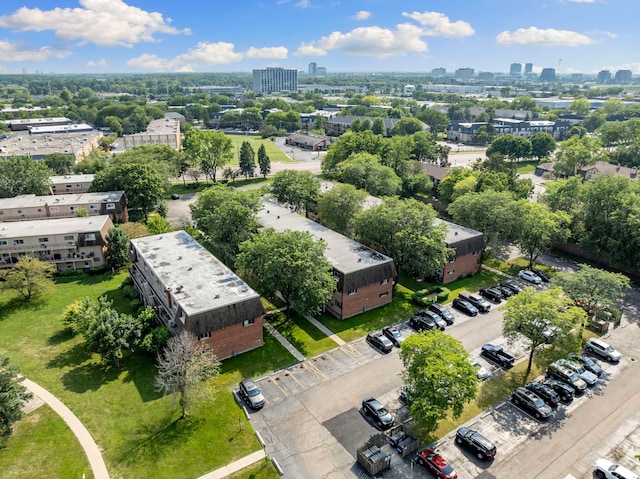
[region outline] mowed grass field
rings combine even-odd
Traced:
[[[264,144],[266,152],[271,162],[286,163],[291,163],[294,161],[280,149],[269,139],[265,139],[259,136],[242,135],[224,134],[232,140],[234,148],[234,158],[231,165],[237,166],[238,162],[240,149],[244,141],[248,141],[256,154],[256,163],[257,161],[257,153],[261,145]]]
[[[26,303],[10,292],[0,292],[0,355],[10,357],[12,363],[20,367],[23,374],[58,396],[79,418],[88,429],[100,448],[111,475],[115,478],[194,478],[238,459],[261,448],[253,431],[231,393],[231,388],[245,376],[254,377],[295,362],[288,352],[269,335],[265,333],[265,347],[223,362],[222,375],[208,383],[207,395],[185,420],[178,420],[180,414],[172,397],[162,397],[153,387],[155,357],[138,353],[126,357],[118,369],[103,366],[98,356],[87,352],[82,338],[73,336],[59,319],[67,305],[80,298],[107,295],[121,312],[129,312],[129,302],[121,293],[119,286],[128,274],[124,273],[58,278],[54,292],[41,299]],[[84,453],[64,424],[45,407],[36,410],[16,425],[16,433],[0,451],[0,469],[4,477],[92,477]]]

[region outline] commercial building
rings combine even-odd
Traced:
[[[512,63],[510,66],[510,70],[509,75],[512,77],[520,77],[522,74],[522,64],[520,63]]]
[[[446,74],[446,68],[438,67],[440,68],[435,68],[431,70],[431,75],[434,76],[445,76]]]
[[[527,78],[528,77],[533,75],[533,63],[526,63],[524,67],[524,74]]]
[[[169,146],[176,150],[181,149],[181,140],[180,123],[178,120],[170,118],[164,118],[151,121],[147,127],[147,131],[128,135],[123,135],[124,146],[127,151],[139,146],[155,144],[160,144]]]
[[[283,231],[288,230],[309,232],[314,238],[326,241],[326,257],[333,267],[333,275],[336,281],[336,289],[331,299],[325,306],[327,311],[339,319],[345,319],[374,308],[388,304],[392,301],[393,283],[396,272],[392,259],[376,251],[304,217],[276,202],[264,199],[262,210],[258,212],[258,220],[262,227]]]
[[[464,79],[468,79],[474,76],[475,72],[476,71],[472,68],[457,68],[455,72],[455,77],[457,78]]]
[[[543,68],[541,72],[539,80],[542,82],[555,82],[556,80],[556,72],[555,68]]]
[[[94,174],[82,174],[78,175],[51,176],[49,179],[51,191],[52,195],[57,195],[71,193],[86,193],[94,180]]]
[[[308,66],[308,74],[311,75],[316,75],[317,71],[317,65],[315,62],[311,62]]]
[[[253,90],[257,93],[271,93],[297,91],[298,87],[297,78],[298,70],[290,69],[284,69],[280,67],[268,67],[264,69],[253,70]]]
[[[598,84],[607,84],[611,82],[611,72],[608,70],[602,70],[598,72],[596,80]]]
[[[630,82],[632,79],[632,71],[630,70],[617,70],[615,76],[615,82],[618,83],[623,83]]]
[[[220,360],[263,346],[263,321],[264,311],[259,295],[183,230],[130,240],[131,267],[130,272],[135,286],[140,293],[145,305],[153,307],[159,321],[170,329],[173,334],[180,334],[184,329],[211,346]]]
[[[70,218],[76,216],[80,210],[85,210],[89,216],[109,215],[113,221],[124,222],[128,221],[127,199],[124,191],[114,191],[112,192],[80,193],[74,193],[59,195],[38,196],[34,195],[21,195],[11,198],[0,198],[0,222],[7,222],[59,218]]]
[[[285,144],[313,151],[325,151],[329,146],[337,141],[337,138],[313,134],[295,133],[287,136],[285,140]]]
[[[28,255],[37,259],[54,264],[58,271],[81,269],[87,269],[105,265],[106,237],[113,224],[109,216],[80,217],[45,220],[26,221],[0,224],[0,268],[10,267],[18,261],[21,256]]]
[[[55,126],[71,125],[73,121],[65,117],[50,117],[48,118],[40,118],[18,119],[4,121],[11,131],[27,131],[34,127]]]
[[[22,131],[8,135],[8,137],[0,140],[0,157],[11,157],[28,156],[36,160],[44,159],[48,154],[57,153],[67,154],[73,157],[76,162],[82,159],[95,149],[99,147],[99,141],[103,136],[103,132],[92,130],[90,131],[69,133],[47,134],[33,135],[27,132]]]

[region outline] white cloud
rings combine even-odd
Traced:
[[[184,72],[201,70],[208,67],[239,62],[246,58],[255,59],[265,59],[269,58],[286,59],[288,55],[287,47],[273,47],[259,48],[251,47],[245,52],[235,52],[235,44],[224,42],[211,43],[207,42],[199,42],[196,47],[174,58],[163,58],[153,54],[146,54],[130,59],[126,64],[147,70]]]
[[[428,48],[427,43],[420,38],[425,35],[423,30],[413,24],[398,24],[394,30],[374,26],[357,28],[347,33],[335,32],[318,40],[301,44],[295,54],[299,56],[312,54],[321,55],[330,50],[340,50],[349,55],[362,56],[372,56],[380,58],[384,58],[394,55],[405,55],[411,52],[426,52]]]
[[[568,1],[576,3],[595,3],[595,0],[568,0]]]
[[[604,70],[608,70],[612,72],[616,72],[618,70],[631,70],[634,75],[640,74],[640,62],[631,62],[633,63],[628,63],[620,65],[614,66],[604,66],[600,69]]]
[[[150,12],[128,5],[122,0],[78,0],[82,8],[55,8],[50,10],[22,7],[9,16],[0,16],[0,27],[17,29],[23,31],[54,31],[59,38],[70,41],[78,40],[82,43],[90,43],[105,47],[121,46],[130,47],[141,42],[153,42],[157,41],[154,35],[158,33],[171,34],[191,34],[189,29],[180,30],[170,26],[171,19],[163,17],[160,12]]]
[[[540,29],[536,27],[530,27],[526,29],[519,29],[513,32],[505,31],[499,34],[496,38],[496,44],[503,46],[509,46],[513,44],[520,44],[542,46],[578,46],[592,44],[596,42],[588,36],[573,31],[550,29]]]
[[[101,59],[97,61],[89,60],[86,64],[87,67],[106,67],[108,64],[106,60],[105,59]]]
[[[4,62],[43,61],[52,58],[65,58],[72,54],[71,51],[64,49],[56,49],[49,46],[33,49],[21,44],[4,41],[0,41],[0,59]]]
[[[307,8],[311,7],[311,5],[310,0],[300,0],[299,2],[295,4],[296,7],[303,8]]]
[[[316,45],[315,42],[311,42],[307,43],[303,42],[298,48],[294,55],[297,56],[327,56],[327,50]]]
[[[464,37],[473,35],[475,31],[468,22],[462,21],[451,22],[449,18],[443,14],[438,12],[428,12],[430,11],[420,12],[415,11],[410,13],[404,12],[401,14],[420,23],[423,27],[427,27],[424,34],[430,36],[457,37]]]
[[[368,19],[371,15],[371,12],[362,10],[363,11],[358,11],[353,18],[359,21],[363,21]]]

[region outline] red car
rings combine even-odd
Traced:
[[[424,466],[435,476],[442,479],[457,479],[457,474],[450,464],[440,455],[435,451],[428,449],[424,449],[417,455],[416,460],[417,463]]]

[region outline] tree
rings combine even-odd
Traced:
[[[423,122],[431,127],[431,132],[436,133],[440,133],[445,131],[447,126],[450,124],[450,120],[448,116],[438,110],[431,108],[423,107],[425,108],[416,114],[417,118]]]
[[[95,318],[97,314],[99,305],[95,299],[87,297],[80,300],[76,300],[65,308],[62,317],[62,321],[66,326],[70,327],[74,334],[84,334],[87,328],[87,324]]]
[[[532,155],[540,160],[549,156],[556,148],[556,142],[554,138],[549,134],[545,132],[538,132],[531,136],[530,140],[532,145]]]
[[[287,203],[294,207],[295,211],[302,211],[307,212],[310,205],[316,201],[320,190],[320,181],[316,178],[312,172],[305,170],[301,171],[293,170],[284,170],[277,173],[274,177],[271,187],[271,192],[278,201],[282,203]]]
[[[423,131],[424,126],[420,120],[414,117],[404,117],[395,123],[394,127],[388,132],[393,136],[399,135],[403,136],[407,136],[412,135],[417,132]]]
[[[172,231],[171,224],[164,218],[158,214],[154,214],[149,217],[146,223],[148,229],[151,235],[155,235],[165,233]]]
[[[478,386],[475,367],[469,362],[469,355],[461,343],[454,338],[440,331],[428,331],[408,336],[401,346],[400,355],[404,368],[402,376],[407,389],[411,391],[410,412],[415,421],[427,432],[435,430],[439,421],[450,415],[457,419],[462,413],[466,404],[475,398]]]
[[[0,198],[8,198],[20,195],[30,194],[39,195],[45,195],[50,194],[50,182],[49,177],[53,174],[47,166],[45,162],[37,161],[27,156],[17,157],[0,159]]]
[[[384,124],[384,122],[382,118],[377,118],[373,121],[371,130],[375,135],[379,135],[384,136],[386,133],[386,128]]]
[[[254,176],[255,164],[255,153],[251,145],[248,141],[243,141],[240,151],[239,158],[239,166],[242,173],[246,178]]]
[[[166,179],[162,178],[153,167],[147,164],[116,164],[112,165],[105,170],[97,173],[89,191],[115,191],[124,190],[127,197],[130,214],[133,220],[142,218],[147,219],[149,212],[153,211],[162,200],[167,188]]]
[[[320,195],[317,206],[317,212],[319,220],[327,227],[345,235],[350,236],[353,220],[356,214],[361,210],[367,195],[365,191],[358,189],[351,185],[347,184],[337,186],[332,188]]]
[[[258,163],[260,170],[260,175],[261,173],[265,179],[271,170],[271,162],[269,157],[267,154],[264,144],[262,144],[258,150]]]
[[[567,307],[567,298],[563,296],[563,292],[561,288],[550,289],[538,292],[534,288],[528,287],[521,292],[508,299],[504,308],[503,335],[510,341],[516,341],[524,337],[529,341],[529,358],[524,380],[525,383],[530,373],[534,355],[539,354],[541,346],[570,334],[570,331],[582,322],[585,314],[580,308],[572,307]]]
[[[152,144],[150,145],[142,145],[118,154],[111,161],[111,165],[134,164],[146,164],[153,168],[162,179],[178,178],[185,168],[184,164],[185,160],[184,155],[168,145],[158,144]]]
[[[49,292],[53,289],[54,283],[51,278],[55,270],[55,266],[49,263],[44,262],[30,256],[24,254],[12,268],[5,273],[4,277],[5,281],[0,283],[0,288],[13,290],[22,296],[22,298],[28,301],[37,296],[45,294]]]
[[[24,379],[21,375],[18,367],[10,364],[10,359],[7,357],[0,357],[0,444],[10,437],[13,431],[13,424],[23,418],[24,414],[24,405],[34,396],[21,384]]]
[[[515,213],[517,220],[514,241],[529,260],[529,267],[532,267],[540,252],[548,250],[553,242],[560,242],[567,238],[569,233],[568,226],[571,219],[567,213],[560,211],[552,212],[547,205],[540,203],[533,203],[526,200],[520,200],[517,204],[517,209]]]
[[[158,355],[156,364],[158,371],[154,381],[155,388],[165,394],[179,394],[179,403],[181,410],[181,418],[185,418],[196,400],[201,394],[204,382],[217,376],[220,370],[220,363],[212,349],[188,332],[184,330],[180,335],[172,337],[165,348]]]
[[[568,106],[566,110],[570,113],[575,113],[573,114],[584,116],[588,114],[591,109],[590,101],[584,98],[574,99]]]
[[[200,170],[215,183],[217,170],[228,164],[233,159],[233,144],[230,138],[221,132],[197,130],[193,129],[186,134],[183,140],[183,145],[185,152],[191,159],[191,166]]]
[[[120,362],[126,351],[132,351],[139,340],[142,330],[140,322],[128,314],[120,314],[113,308],[111,302],[104,296],[100,296],[94,317],[85,319],[86,323],[83,329],[83,334],[89,351],[99,354],[104,363],[119,368]]]
[[[196,203],[191,206],[193,219],[197,222],[198,228],[205,233],[210,241],[232,262],[239,251],[239,245],[250,238],[257,230],[259,225],[255,214],[263,207],[258,190],[242,190],[232,189],[225,185],[215,185],[201,193]]]
[[[560,144],[556,152],[556,156],[557,162],[554,168],[555,172],[569,176],[576,175],[582,167],[593,164],[598,160],[604,157],[599,140],[588,136],[581,137],[573,136]]]
[[[284,299],[287,309],[287,319],[290,320],[292,308],[302,315],[316,315],[332,296],[336,286],[332,273],[332,267],[325,257],[326,242],[314,240],[313,236],[307,232],[293,231],[276,232],[270,228],[260,232],[240,245],[240,254],[236,257],[239,270],[244,271],[262,293],[269,296],[279,292]]]
[[[365,153],[381,156],[385,149],[386,141],[381,135],[374,134],[371,130],[357,133],[347,132],[340,137],[337,142],[333,143],[329,148],[326,155],[322,159],[322,171],[327,174],[336,174],[338,164],[348,159],[352,154]]]
[[[432,206],[412,199],[402,200],[395,198],[388,198],[380,205],[369,208],[359,213],[354,220],[355,238],[362,243],[392,258],[397,269],[419,279],[431,277],[447,262],[450,251],[445,244],[445,225],[434,225],[436,214]]]
[[[107,264],[114,269],[119,269],[127,265],[130,259],[128,253],[130,237],[120,226],[115,226],[109,230],[105,239],[107,244],[105,256]]]
[[[595,317],[602,317],[601,313],[613,313],[618,312],[626,290],[630,289],[630,281],[627,276],[593,267],[582,263],[578,272],[567,273],[561,272],[552,277],[551,286],[561,287],[571,299],[582,306],[585,311],[592,311]]]
[[[390,196],[398,194],[401,190],[402,186],[402,181],[399,176],[395,173],[391,167],[381,164],[379,157],[366,153],[358,153],[352,155],[345,161],[338,165],[338,179],[343,182],[351,184],[361,189],[365,189],[370,194],[376,196]]]
[[[45,163],[50,170],[57,175],[66,175],[72,173],[75,163],[75,159],[73,155],[61,153],[51,153],[46,155],[44,159]]]
[[[507,134],[494,139],[486,152],[487,157],[495,153],[499,153],[513,160],[530,157],[532,153],[532,144],[529,139]]]

